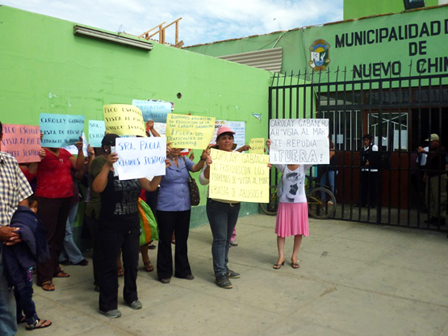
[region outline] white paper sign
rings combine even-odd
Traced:
[[[115,165],[117,169],[120,180],[126,180],[138,178],[143,178],[147,176],[158,176],[165,175],[166,142],[166,138],[162,137],[149,137],[143,138],[140,137],[136,138],[116,138],[116,151],[119,159]]]
[[[270,129],[269,134],[271,142],[270,149],[270,164],[329,164],[329,141],[328,137],[329,131],[329,119],[270,119]]]

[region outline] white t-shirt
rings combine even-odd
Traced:
[[[281,190],[280,202],[285,203],[306,203],[307,201],[305,190],[305,172],[313,165],[300,165],[296,170],[292,171],[288,169],[287,165],[274,165],[282,174],[281,184],[278,189]]]

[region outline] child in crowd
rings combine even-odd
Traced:
[[[26,329],[30,330],[49,327],[52,323],[51,321],[39,319],[37,315],[35,305],[32,299],[33,293],[32,282],[33,268],[37,261],[44,261],[50,257],[46,237],[46,231],[43,227],[41,221],[37,215],[38,202],[33,193],[28,199],[29,207],[23,206],[19,206],[12,218],[10,226],[20,228],[21,242],[10,246],[5,246],[3,250],[3,255],[6,274],[10,286],[14,286],[14,292],[16,300],[17,312],[17,322],[20,323],[26,322]]]
[[[273,266],[274,269],[280,269],[285,260],[284,254],[285,238],[290,236],[294,236],[294,241],[293,250],[291,258],[291,267],[297,270],[300,266],[298,262],[297,257],[303,236],[309,236],[308,211],[307,199],[305,192],[305,173],[312,165],[301,165],[297,164],[289,165],[274,165],[282,174],[282,178],[279,186],[280,200],[278,208],[275,231],[277,235],[278,261]],[[266,146],[270,147],[271,142],[268,138]]]

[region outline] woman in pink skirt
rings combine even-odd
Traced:
[[[305,191],[305,173],[312,165],[303,165],[295,164],[293,165],[274,165],[282,174],[282,178],[278,188],[279,198],[279,203],[276,222],[275,233],[277,234],[278,260],[273,266],[274,269],[279,269],[284,265],[285,259],[284,255],[285,237],[294,236],[294,244],[291,259],[291,267],[297,270],[300,266],[297,261],[297,257],[302,240],[302,236],[309,236],[308,213],[308,209]],[[270,147],[270,140],[267,140],[267,146]]]

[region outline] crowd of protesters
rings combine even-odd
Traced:
[[[88,262],[74,242],[72,232],[81,199],[86,203],[84,222],[91,238],[94,289],[99,292],[99,312],[110,318],[121,317],[118,307],[118,276],[124,276],[123,299],[133,310],[142,309],[137,290],[137,275],[139,252],[142,253],[145,271],[155,270],[148,257],[149,244],[140,246],[141,229],[138,206],[140,196],[145,195],[158,223],[157,275],[160,283],[169,284],[172,276],[193,281],[194,277],[188,258],[188,238],[190,226],[191,206],[188,182],[190,172],[200,172],[199,181],[203,186],[209,183],[212,161],[209,148],[203,151],[197,163],[181,155],[182,149],[167,147],[166,171],[164,176],[127,180],[119,180],[113,169],[118,157],[114,150],[117,134],[105,134],[101,149],[88,148],[88,157],[84,158],[82,138],[76,144],[79,153],[76,158],[63,148],[42,148],[40,152],[41,161],[21,167],[11,155],[0,151],[0,274],[0,335],[12,335],[16,333],[18,323],[25,323],[28,330],[50,327],[51,321],[39,318],[33,300],[33,270],[36,274],[36,283],[45,291],[56,291],[53,278],[67,278],[71,276],[61,268],[61,264],[87,266]],[[305,172],[310,165],[280,165],[276,167],[282,174],[282,190],[275,231],[277,235],[278,260],[272,267],[278,271],[285,262],[284,249],[286,237],[295,236],[290,266],[294,269],[300,268],[297,257],[303,236],[309,235],[306,193],[304,187]],[[216,286],[227,289],[233,288],[230,279],[238,279],[241,275],[229,268],[229,247],[234,246],[235,230],[240,208],[240,202],[207,198],[206,211],[213,238],[212,248],[213,266]],[[430,223],[444,224],[446,212],[446,153],[436,134],[431,134],[429,149],[419,147],[418,152],[426,158],[425,170],[426,192],[430,214]],[[359,206],[375,207],[378,164],[374,160],[378,147],[372,143],[370,134],[363,137],[361,186],[366,194],[361,194]],[[229,127],[223,126],[217,132],[215,149],[235,153],[234,133]],[[328,182],[333,193],[336,168],[334,147],[330,141],[330,165],[321,179]],[[147,136],[160,136],[149,121],[147,128]],[[81,180],[85,184],[86,193],[80,198],[79,193]],[[174,265],[171,246],[175,242]],[[250,149],[245,145],[236,152]],[[14,287],[14,299],[11,295],[10,287]],[[0,141],[3,135],[0,121]]]

